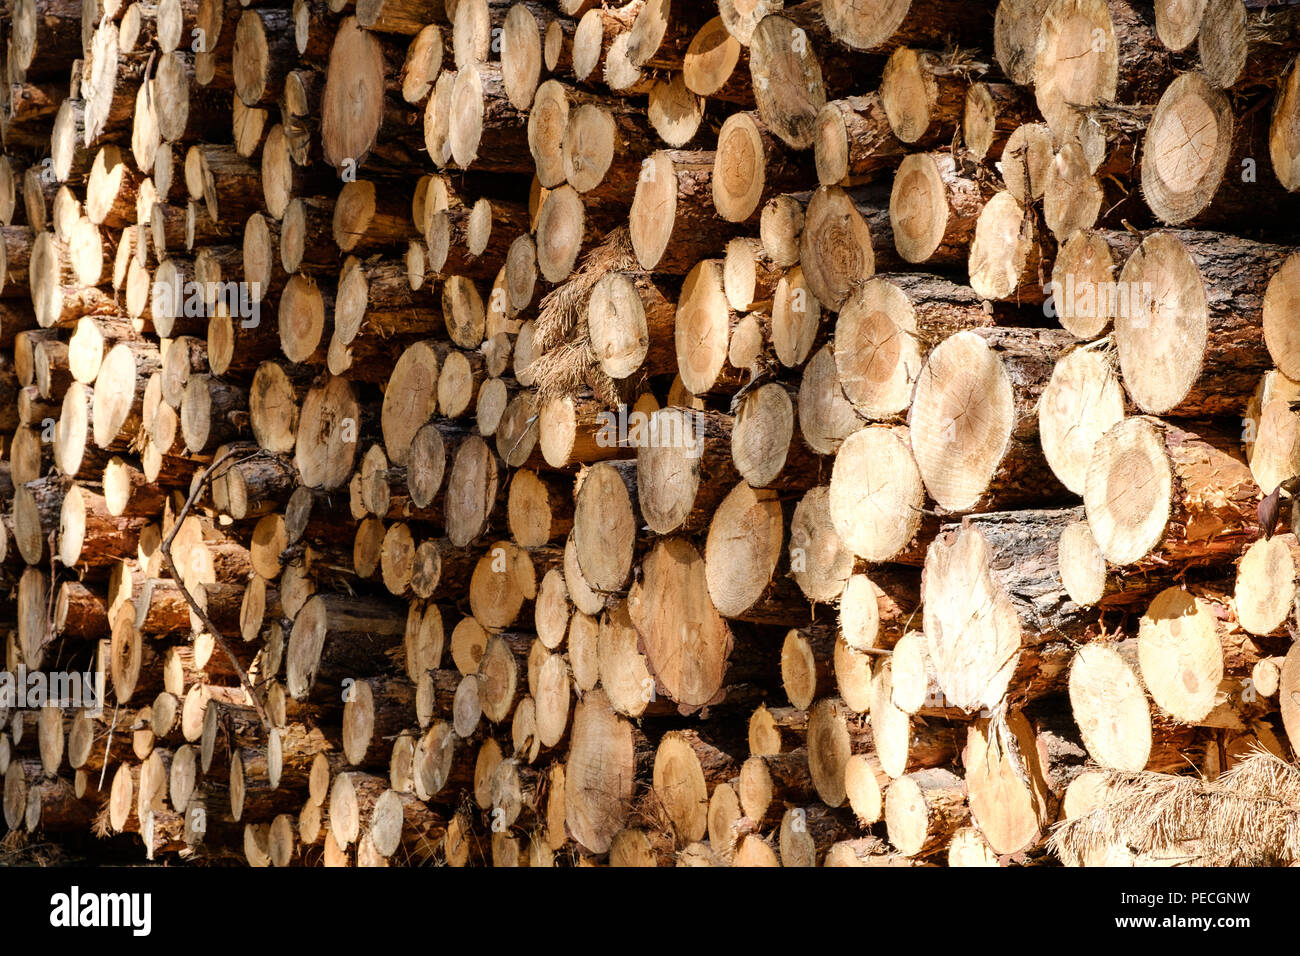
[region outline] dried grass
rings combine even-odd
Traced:
[[[589,387],[598,400],[611,407],[620,403],[619,386],[602,370],[591,347],[586,321],[586,307],[593,287],[607,273],[639,269],[627,227],[619,227],[607,235],[603,241],[584,256],[571,278],[547,294],[540,302],[534,342],[539,354],[530,366],[539,400],[543,402],[553,398],[575,395]]]
[[[1161,773],[1106,771],[1101,791],[1102,804],[1091,811],[1055,827],[1049,846],[1066,864],[1077,865],[1083,860],[1100,858],[1117,845],[1138,853],[1164,857],[1182,854],[1188,863],[1205,866],[1288,866],[1300,861],[1300,768],[1260,749],[1213,781]]]

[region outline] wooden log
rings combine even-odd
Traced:
[[[1159,232],[1147,237],[1129,258],[1119,277],[1119,289],[1129,296],[1129,315],[1116,317],[1115,334],[1124,381],[1139,408],[1151,414],[1197,416],[1240,410],[1269,361],[1260,336],[1262,300],[1272,274],[1288,253],[1284,248],[1211,233],[1181,231]],[[1161,363],[1151,361],[1155,347],[1164,354]],[[1155,342],[1173,343],[1172,351]]]
[[[1055,354],[1069,337],[1043,330],[978,329],[956,333],[932,352],[919,380],[909,419],[912,451],[929,493],[941,508],[951,511],[981,509],[981,502],[1045,500],[1063,493],[1051,475],[1037,438],[1038,398],[1049,379]],[[990,413],[978,415],[979,425],[961,407],[950,404],[956,382],[967,376],[983,378],[988,383],[966,393],[975,404],[989,403]],[[962,467],[954,468],[953,449],[958,449]]]
[[[1244,462],[1237,456],[1235,440],[1204,429],[1188,430],[1143,416],[1116,423],[1096,444],[1088,470],[1084,500],[1096,544],[1108,561],[1117,564],[1194,564],[1214,561],[1216,555],[1236,555],[1256,536],[1259,489]],[[1118,477],[1130,489],[1123,498],[1106,491]]]

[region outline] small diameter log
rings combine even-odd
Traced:
[[[497,502],[503,488],[500,478],[500,462],[487,443],[477,436],[469,436],[456,449],[448,479],[448,487],[460,489],[445,505],[447,537],[454,547],[464,547],[485,533],[496,510]]]
[[[1271,634],[1284,624],[1296,595],[1295,573],[1291,570],[1295,565],[1297,541],[1293,532],[1254,542],[1247,549],[1238,566],[1235,585],[1234,601],[1240,626],[1250,634],[1261,635]]]
[[[571,528],[573,519],[572,490],[567,483],[553,477],[525,469],[515,473],[511,480],[507,504],[508,524],[516,543],[525,548],[540,547],[565,536]]]
[[[362,421],[360,407],[354,390],[346,378],[332,377],[307,392],[300,409],[295,450],[295,463],[304,484],[328,490],[341,487],[352,473]]]
[[[732,463],[730,451],[731,421],[718,412],[669,408],[655,411],[649,417],[637,443],[637,483],[640,511],[648,527],[657,534],[666,534],[678,529],[695,530],[703,528],[728,488],[739,476]]]
[[[718,215],[730,222],[756,222],[760,211],[766,201],[799,185],[803,179],[802,171],[787,150],[753,113],[737,112],[728,117],[719,130],[711,179],[714,203]]]
[[[379,250],[404,247],[407,241],[418,237],[419,233],[411,221],[409,204],[398,191],[390,188],[380,189],[376,182],[369,180],[355,180],[344,183],[334,207],[332,230],[335,243],[342,252],[366,255]]]
[[[86,568],[101,567],[119,560],[118,556],[134,549],[142,526],[148,521],[144,518],[118,517],[110,514],[102,495],[73,484],[68,490],[62,502],[59,521],[58,558],[67,567],[80,566]]]
[[[106,631],[108,627],[107,606],[103,598],[79,582],[67,581],[60,584],[55,600],[53,623],[54,632],[76,638],[94,638]]]
[[[731,456],[740,475],[754,488],[775,488],[783,491],[804,490],[816,484],[823,476],[823,462],[809,451],[797,432],[794,404],[790,392],[779,383],[768,383],[744,395],[737,407],[735,423],[731,436]]]
[[[839,384],[833,347],[828,343],[813,354],[804,367],[797,399],[800,432],[809,448],[820,454],[833,454],[848,436],[857,431],[864,422],[845,395]]]
[[[50,232],[40,232],[33,245],[28,270],[29,281],[37,322],[43,328],[72,324],[84,315],[112,311],[111,302],[100,289],[82,284],[79,280],[70,247]]]
[[[1117,282],[1119,270],[1138,245],[1140,238],[1126,231],[1085,230],[1068,237],[1060,246],[1052,266],[1050,294],[1044,305],[1045,312],[1056,317],[1061,325],[1081,340],[1094,340],[1107,331],[1122,309],[1129,307],[1129,298]]]
[[[1057,361],[1039,401],[1039,438],[1045,459],[1059,481],[1072,492],[1080,495],[1084,494],[1088,466],[1097,441],[1125,416],[1125,398],[1112,354],[1098,348],[1081,347],[1073,350]]]
[[[850,435],[839,447],[830,480],[829,505],[833,525],[842,542],[853,553],[870,561],[887,561],[896,558],[912,545],[922,527],[922,507],[925,491],[921,475],[913,458],[906,428],[885,427],[862,427]],[[867,481],[868,463],[873,474],[888,475],[888,480]]]
[[[1010,192],[999,192],[986,203],[979,214],[970,248],[969,269],[971,287],[984,298],[1027,303],[1040,303],[1045,299],[1051,252],[1043,247],[1040,227],[1034,210],[1019,203]]]
[[[1289,5],[1280,5],[1271,9],[1266,6],[1231,3],[1220,0],[1209,0],[1204,5],[1204,13],[1197,41],[1200,70],[1214,85],[1224,89],[1257,85],[1272,85],[1293,60],[1292,40],[1300,29],[1300,11]]]
[[[633,273],[609,273],[600,278],[592,288],[587,305],[587,327],[595,354],[602,370],[612,378],[623,380],[642,368],[649,374],[657,374],[672,368],[674,357],[671,344],[676,323],[676,308],[664,289],[650,275]]]
[[[512,103],[504,84],[500,65],[475,62],[460,67],[456,73],[450,94],[447,142],[452,159],[457,166],[498,173],[519,173],[531,170],[531,158],[527,152],[526,119]]]
[[[344,756],[352,766],[364,767],[381,765],[387,762],[391,748],[390,739],[410,723],[410,714],[414,707],[415,686],[404,680],[375,678],[358,678],[346,684],[343,694],[342,740]]]
[[[952,36],[982,35],[991,31],[993,26],[992,12],[983,5],[971,5],[952,0],[935,0],[931,2],[912,0],[884,4],[865,12],[846,0],[833,0],[822,5],[821,14],[832,37],[852,49],[887,52],[899,45],[910,44],[936,46]]]
[[[141,341],[122,341],[110,348],[95,378],[95,392],[91,407],[95,430],[95,444],[106,450],[118,450],[139,432],[145,392],[149,377],[160,369],[159,355],[151,342]]]
[[[1036,107],[1030,93],[1016,84],[976,82],[971,84],[966,93],[962,124],[962,138],[966,148],[977,162],[994,163],[1001,159],[1011,134],[1024,123],[1032,121],[1036,115]]]
[[[574,513],[573,540],[578,561],[583,575],[592,587],[600,591],[617,591],[624,587],[631,569],[637,529],[640,524],[637,506],[637,465],[631,461],[597,463],[582,473],[578,480]]]
[[[687,274],[678,299],[675,322],[674,339],[677,355],[677,364],[683,387],[693,394],[700,395],[719,389],[735,387],[742,380],[743,370],[729,366],[728,361],[731,333],[739,318],[729,307],[724,290],[722,260],[706,259],[697,263]]]
[[[854,286],[875,274],[876,261],[871,227],[849,194],[837,186],[822,186],[814,193],[807,206],[799,246],[799,260],[810,291],[817,301],[832,309],[841,307]]]

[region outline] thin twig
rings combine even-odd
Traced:
[[[199,480],[195,482],[185,503],[175,520],[171,530],[162,543],[160,549],[172,577],[190,607],[225,654],[244,688],[265,728],[269,731],[270,724],[265,711],[252,686],[250,679],[220,631],[193,597],[176,569],[171,552],[171,545],[186,516],[217,468],[242,450],[231,448],[221,455],[201,473]],[[240,460],[245,461],[259,456],[264,453],[260,450]]]
[[[102,793],[104,781],[109,763],[109,754],[112,740],[115,729],[117,715],[119,706],[119,702],[115,702],[113,715],[106,740],[105,749],[105,755],[101,769],[101,774],[98,788]]]

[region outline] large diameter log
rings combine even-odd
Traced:
[[[1071,643],[1091,636],[1096,626],[1095,617],[1073,602],[1060,582],[1055,543],[1064,512],[1025,512],[967,518],[960,528],[943,532],[929,548],[923,580],[927,650],[936,681],[950,704],[968,710],[992,707],[1007,694],[1033,696],[1061,690]]]
[[[654,153],[644,161],[629,215],[631,242],[640,265],[647,270],[683,275],[699,261],[721,253],[727,240],[734,235],[737,227],[719,219],[714,208],[711,183],[714,166],[714,153],[662,150]]]
[[[1225,92],[1215,89],[1197,72],[1180,75],[1164,92],[1147,127],[1143,143],[1141,175],[1143,197],[1158,219],[1169,224],[1226,224],[1238,221],[1265,203],[1274,203],[1276,211],[1300,209],[1300,198],[1279,188],[1275,177],[1258,174],[1255,163],[1267,150],[1267,130],[1261,109],[1240,117]],[[1196,130],[1195,135],[1185,133],[1189,127]]]
[[[331,684],[337,689],[344,678],[370,673],[375,665],[385,660],[387,647],[402,643],[405,630],[405,615],[386,602],[327,594],[312,596],[295,620],[287,651],[287,691],[298,700],[305,697],[316,682]]]
[[[989,328],[964,331],[950,337],[931,353],[920,376],[910,415],[911,445],[928,491],[942,509],[949,511],[986,510],[996,502],[1021,503],[1058,496],[1063,492],[1044,460],[1038,438],[1038,399],[1051,374],[1054,357],[1067,343],[1069,336],[1058,331]]]
[[[636,737],[631,723],[615,713],[603,691],[595,690],[588,693],[576,706],[566,763],[564,807],[566,827],[577,842],[591,852],[599,854],[608,850],[616,833],[623,828],[631,807],[637,763]]]
[[[888,420],[902,414],[910,404],[927,350],[961,329],[991,325],[993,320],[973,291],[939,276],[905,273],[874,277],[856,288],[838,312],[833,344],[839,388],[861,415],[874,420]]]
[[[826,96],[821,67],[806,33],[788,18],[770,13],[757,24],[750,39],[750,70],[757,108],[766,125],[789,146],[795,149],[805,149],[812,145],[817,114],[825,104]]]
[[[890,198],[890,218],[896,249],[907,262],[960,262],[966,258],[979,214],[992,191],[976,177],[967,174],[950,151],[909,155],[899,164]]]
[[[660,538],[643,563],[641,579],[633,583],[627,603],[634,626],[641,635],[647,662],[655,677],[657,690],[690,712],[713,701],[723,687],[723,677],[732,644],[732,634],[710,600],[705,561],[688,541],[680,538]]]
[[[1043,758],[1031,725],[1020,711],[1012,711],[1000,726],[989,720],[979,720],[970,726],[961,758],[966,771],[965,785],[972,817],[993,851],[1000,854],[1017,853],[1030,845],[1049,821],[1049,794]]]
[[[713,606],[725,617],[771,623],[797,622],[807,613],[805,601],[788,574],[777,574],[784,543],[784,515],[776,492],[769,489],[755,489],[742,480],[720,503],[710,524],[705,551],[706,577]]]
[[[335,34],[326,71],[326,81],[321,104],[321,134],[324,159],[340,171],[349,163],[359,166],[375,146],[384,114],[385,80],[385,63],[382,46],[376,35],[361,28],[354,16],[343,20]]]
[[[1257,536],[1259,490],[1247,465],[1235,455],[1236,442],[1208,431],[1193,431],[1146,417],[1135,417],[1116,424],[1097,442],[1088,468],[1084,498],[1088,521],[1097,545],[1107,561],[1116,564],[1204,564],[1238,554]]]
[[[1182,64],[1157,38],[1153,7],[1128,0],[1054,0],[1043,13],[1034,52],[1032,78],[1039,109],[1061,142],[1076,134],[1083,121],[1083,114],[1075,108],[1114,102],[1130,104],[1154,102]]]
[[[1150,602],[1139,623],[1136,658],[1144,682],[1162,718],[1180,724],[1244,730],[1257,718],[1260,707],[1271,707],[1257,694],[1241,694],[1258,663],[1269,660],[1271,653],[1287,647],[1285,636],[1279,641],[1247,635],[1236,619],[1229,595],[1214,582],[1204,584],[1165,588]]]
[[[1119,277],[1119,286],[1130,307],[1115,319],[1115,337],[1125,383],[1136,404],[1149,414],[1192,417],[1239,412],[1269,364],[1260,319],[1267,284],[1290,250],[1219,234],[1182,231],[1150,234],[1130,257]]]

